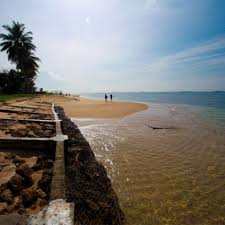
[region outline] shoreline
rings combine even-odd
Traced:
[[[38,100],[45,101],[51,101],[60,106],[63,107],[67,116],[72,118],[95,119],[120,119],[124,117],[138,112],[143,111],[149,108],[149,106],[143,103],[132,102],[120,101],[111,101],[113,102],[108,101],[107,104],[104,100],[90,99],[81,97],[65,96],[61,96],[54,95],[50,96],[41,96]]]

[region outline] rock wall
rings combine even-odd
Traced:
[[[75,224],[86,225],[121,225],[125,224],[125,218],[123,213],[120,208],[118,199],[116,194],[112,188],[110,179],[108,178],[106,170],[102,164],[97,161],[89,144],[83,136],[77,126],[69,119],[65,116],[63,108],[59,107],[54,108],[62,121],[62,130],[64,135],[68,135],[68,140],[65,144],[65,162],[66,170],[65,175],[66,195],[67,201],[74,203],[75,207],[74,212]]]

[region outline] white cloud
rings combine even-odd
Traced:
[[[217,65],[225,66],[225,37],[221,37],[219,38],[213,39],[206,42],[200,44],[194,47],[189,48],[166,56],[155,59],[154,61],[144,65],[147,72],[148,71],[153,71],[167,69],[171,68],[172,70],[176,69],[176,67],[180,68],[180,66],[186,71],[192,71],[192,69],[198,67],[202,66],[206,69],[212,66]]]
[[[48,74],[53,80],[60,81],[65,81],[63,82],[67,81],[61,76],[55,73],[56,72],[49,71]]]

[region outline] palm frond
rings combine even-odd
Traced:
[[[28,32],[27,32],[23,35],[26,36],[32,35],[34,34],[30,31]]]
[[[4,40],[11,40],[12,36],[11,35],[7,35],[2,33],[0,34],[0,38],[2,38]]]
[[[11,27],[8,25],[3,25],[2,27],[10,33],[14,32],[13,31],[12,27]]]
[[[0,44],[1,48],[2,46],[1,51],[5,51],[6,50],[12,46],[12,42],[6,41],[4,42],[3,42]]]

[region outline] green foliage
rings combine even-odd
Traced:
[[[11,70],[8,72],[9,71],[0,72],[0,93],[4,93],[9,94],[25,92],[25,89],[28,88],[27,91],[29,92],[33,92],[35,91],[34,86],[34,84],[32,80],[28,80],[29,83],[27,83],[25,88],[25,83],[26,79],[23,73],[15,71],[16,70]]]
[[[3,94],[5,95],[0,94],[0,102],[6,102],[8,101],[17,99],[22,98],[32,98],[38,95],[34,94],[13,94],[7,95]]]
[[[20,91],[25,92],[31,92],[34,87],[34,81],[36,77],[39,67],[38,62],[41,60],[34,54],[36,47],[32,42],[33,38],[32,36],[32,32],[25,32],[25,25],[14,21],[11,26],[7,25],[3,25],[3,27],[7,32],[7,34],[0,34],[0,38],[3,40],[0,44],[1,51],[6,51],[8,56],[8,60],[15,64],[17,71],[12,72],[11,70],[8,74],[13,76],[11,77],[6,76],[1,79],[6,80],[11,78],[11,82],[8,82],[8,85],[12,86],[18,82],[19,82],[19,87],[15,89],[17,90],[20,88]],[[20,84],[22,80],[24,83],[22,88]],[[20,75],[21,79],[18,78],[18,75]]]

